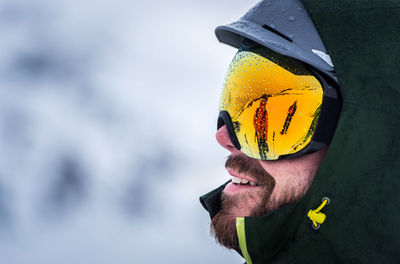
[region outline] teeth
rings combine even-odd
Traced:
[[[232,176],[232,183],[237,184],[250,184],[252,186],[257,186],[257,183],[243,179],[238,177]]]
[[[232,176],[234,177],[232,177],[232,182],[236,184],[240,184],[241,182],[241,178],[237,177]]]

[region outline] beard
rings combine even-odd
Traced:
[[[262,216],[277,208],[276,202],[270,200],[270,197],[275,185],[275,180],[260,164],[258,160],[242,155],[230,155],[225,164],[225,168],[230,168],[238,172],[238,173],[246,175],[254,179],[260,186],[255,192],[247,192],[243,194],[229,195],[223,192],[221,196],[221,210],[211,219],[211,231],[214,235],[218,243],[225,247],[235,250],[240,253],[240,249],[236,229],[236,217],[246,217],[244,216],[258,217]],[[238,210],[243,213],[247,215],[237,215]],[[253,205],[249,208],[249,203]]]

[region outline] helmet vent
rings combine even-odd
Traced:
[[[293,40],[291,38],[284,34],[278,31],[274,28],[265,24],[262,27],[267,30],[272,32],[285,39],[289,41],[289,42],[293,42]]]

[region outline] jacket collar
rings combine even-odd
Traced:
[[[246,247],[251,259],[263,262],[268,260],[279,252],[293,236],[300,222],[299,220],[308,221],[305,217],[307,213],[306,203],[307,195],[297,202],[283,207],[275,211],[261,217],[244,217],[244,228],[246,240]],[[224,188],[230,182],[228,182],[200,197],[200,201],[204,208],[209,212],[211,219],[218,213],[221,208],[221,195]]]

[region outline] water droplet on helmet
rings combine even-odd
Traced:
[[[276,29],[276,26],[274,24],[270,24],[270,26],[272,29]]]
[[[292,23],[293,22],[297,19],[293,16],[290,16],[289,19]]]

